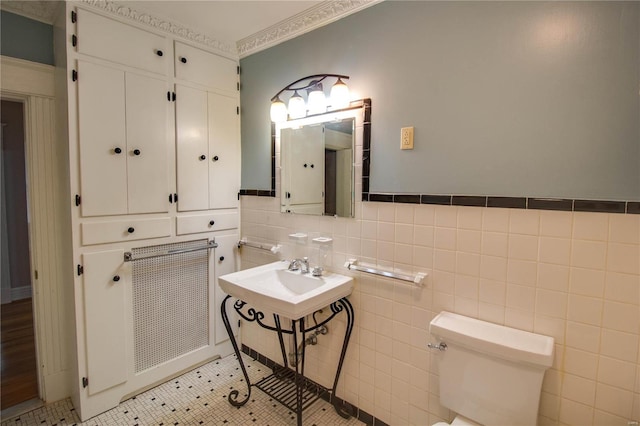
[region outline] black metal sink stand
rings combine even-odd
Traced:
[[[291,329],[282,329],[279,315],[273,314],[274,326],[263,323],[264,313],[249,306],[243,313],[246,302],[237,299],[233,306],[237,313],[245,320],[251,322],[256,322],[263,328],[277,332],[284,365],[273,367],[273,374],[251,385],[241,354],[230,324],[226,309],[226,302],[232,297],[227,295],[221,305],[222,319],[232,344],[246,382],[248,390],[243,400],[238,390],[233,390],[229,393],[228,400],[231,405],[239,407],[247,403],[250,398],[252,385],[257,387],[297,414],[297,425],[302,426],[302,412],[321,396],[328,396],[337,413],[344,418],[349,418],[353,415],[351,406],[336,396],[337,386],[354,323],[354,309],[346,297],[330,304],[331,316],[307,329],[303,318],[291,321]],[[302,350],[298,353],[298,331],[301,335],[302,342],[306,342],[306,333],[311,332],[326,324],[342,311],[346,312],[347,318],[346,328],[341,352],[332,388],[328,389],[304,377],[305,353],[305,344],[300,345]],[[292,335],[295,355],[295,365],[289,366],[284,341],[284,334]]]

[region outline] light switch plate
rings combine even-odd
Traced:
[[[412,127],[403,127],[405,128],[401,128],[401,148],[402,150],[406,150],[413,149],[414,147],[414,128]]]

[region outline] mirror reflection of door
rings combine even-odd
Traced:
[[[354,119],[349,118],[329,122],[310,124],[299,127],[282,128],[280,134],[281,160],[281,211],[301,214],[322,215],[345,217],[353,217],[353,175],[354,151],[353,147]]]
[[[28,215],[24,128],[24,105],[20,102],[2,100],[0,108],[2,125],[0,166],[1,220],[0,239],[2,244],[1,249],[1,324],[0,354],[1,360],[1,407],[4,417],[7,409],[39,397],[34,331],[28,225]]]
[[[305,214],[322,214],[324,206],[324,126],[320,125],[306,126],[299,128],[283,129],[281,142],[283,155],[287,165],[285,174],[283,178],[283,186],[287,195],[284,201],[290,211]]]

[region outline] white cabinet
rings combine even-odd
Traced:
[[[281,133],[282,161],[286,166],[283,170],[282,182],[284,195],[282,203],[293,211],[301,213],[323,214],[325,157],[324,128],[323,124],[315,126],[306,126],[297,129],[291,128],[283,129]]]
[[[233,60],[207,52],[197,48],[179,42],[175,42],[175,56],[174,60],[175,68],[175,75],[177,79],[184,80],[199,84],[214,89],[233,92],[237,90],[238,79],[237,78],[237,62]]]
[[[232,210],[230,211],[214,211],[204,214],[181,216],[177,217],[177,234],[180,235],[234,229],[238,227],[239,220],[237,210]]]
[[[78,65],[78,119],[80,159],[81,205],[83,216],[94,216],[162,212],[168,212],[168,206],[167,115],[168,101],[165,81],[79,60]]]
[[[127,381],[127,343],[126,334],[127,326],[125,306],[127,288],[130,284],[129,274],[124,271],[123,262],[124,250],[112,250],[83,255],[84,273],[83,287],[84,293],[85,333],[87,355],[88,393],[92,395]]]
[[[105,59],[120,64],[125,65],[164,75],[170,56],[165,53],[167,46],[166,38],[144,30],[104,17],[82,9],[77,9],[77,51],[82,54]]]
[[[238,207],[240,154],[239,121],[237,98],[180,85],[176,86],[176,123],[178,211],[188,211]]]
[[[229,339],[226,329],[221,319],[221,305],[227,294],[222,290],[218,284],[218,277],[230,273],[237,271],[238,263],[238,255],[237,250],[238,234],[216,237],[217,248],[214,253],[215,284],[214,297],[215,312],[214,337],[215,344],[219,344]],[[226,311],[228,316],[233,333],[237,336],[238,330],[238,316],[233,308],[233,302],[228,302]]]

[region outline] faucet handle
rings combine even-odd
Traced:
[[[317,266],[312,269],[312,276],[317,277],[322,276],[323,270],[323,268],[319,266]]]
[[[288,270],[291,271],[296,271],[300,269],[298,259],[294,259],[289,262]]]

